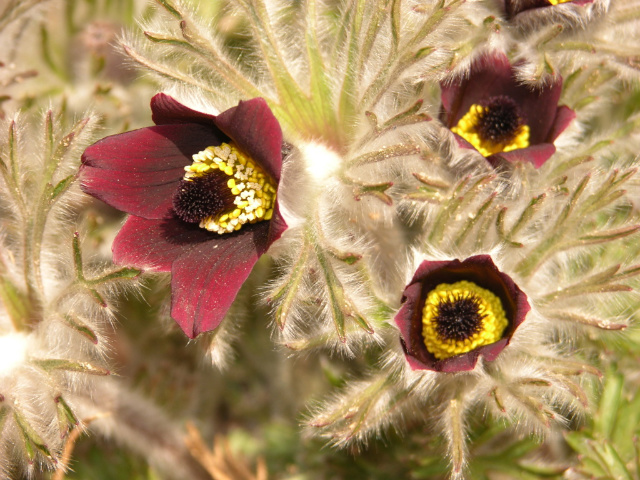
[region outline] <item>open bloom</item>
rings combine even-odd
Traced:
[[[219,325],[257,260],[287,228],[278,210],[276,195],[282,164],[282,133],[278,122],[262,98],[251,99],[216,116],[189,109],[167,95],[158,94],[150,101],[155,126],[107,137],[88,148],[82,156],[82,186],[85,191],[130,215],[113,243],[114,262],[171,273],[172,298],[171,315],[191,339]]]
[[[592,3],[595,0],[504,0],[506,14],[511,18],[521,12],[528,10],[554,6],[566,3],[572,3],[578,5],[584,5]]]
[[[548,84],[538,88],[520,84],[515,77],[512,66],[504,55],[496,54],[479,59],[473,63],[468,76],[441,86],[442,90],[441,98],[442,104],[441,120],[453,131],[461,148],[476,148],[495,167],[501,160],[509,162],[531,162],[537,169],[555,153],[554,140],[564,131],[575,116],[574,112],[566,106],[557,106],[562,88],[562,80],[559,76]]]
[[[480,355],[487,361],[493,361],[507,345],[518,326],[522,323],[530,309],[526,296],[509,276],[499,271],[488,255],[476,255],[465,260],[437,261],[423,261],[403,292],[403,305],[394,319],[401,332],[401,342],[407,360],[412,369],[451,372],[473,370]]]

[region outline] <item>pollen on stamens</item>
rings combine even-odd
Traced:
[[[428,351],[438,359],[443,359],[469,352],[479,347],[493,343],[501,339],[508,322],[500,299],[492,292],[468,281],[460,281],[452,284],[440,284],[428,293],[425,302],[422,318],[424,343]]]
[[[276,185],[273,179],[255,162],[231,144],[224,143],[218,146],[209,147],[193,156],[193,163],[185,168],[185,174],[183,182],[197,181],[200,177],[212,175],[221,178],[220,187],[230,194],[230,200],[223,209],[200,218],[199,227],[221,234],[229,233],[239,230],[243,225],[272,219],[276,196]]]
[[[496,153],[505,152],[528,147],[530,143],[530,127],[524,123],[520,116],[518,107],[514,100],[506,96],[495,96],[480,104],[473,104],[468,111],[451,130],[462,137],[474,146],[483,156],[487,157]]]

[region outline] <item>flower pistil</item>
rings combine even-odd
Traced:
[[[470,143],[485,157],[495,154],[529,147],[530,127],[524,124],[516,102],[507,96],[501,95],[491,97],[481,104],[473,104],[468,111],[451,130],[462,137]]]
[[[239,230],[243,225],[272,219],[276,196],[276,184],[260,166],[231,143],[223,143],[218,146],[211,146],[193,155],[193,163],[185,167],[186,172],[174,197],[173,204],[177,215],[183,220],[190,223],[198,223],[201,228],[220,234],[230,233]]]
[[[479,286],[472,282],[463,280],[450,284],[440,284],[427,294],[422,315],[423,328],[422,332],[425,345],[428,351],[440,360],[471,351],[481,346],[491,344],[501,339],[504,331],[508,325],[508,321],[500,299],[492,292]]]

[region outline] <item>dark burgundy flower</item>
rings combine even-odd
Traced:
[[[576,5],[584,5],[592,3],[595,0],[503,0],[505,8],[508,18],[511,18],[524,11],[529,10],[556,6],[560,4],[569,3]]]
[[[403,293],[403,305],[394,319],[401,332],[401,343],[411,369],[452,372],[473,370],[480,356],[487,361],[493,361],[508,344],[515,331],[524,320],[530,309],[526,296],[509,276],[499,271],[488,255],[477,255],[464,260],[438,261],[423,261]]]
[[[483,154],[492,165],[497,166],[501,161],[514,162],[531,162],[537,169],[555,153],[554,141],[567,127],[576,114],[566,106],[557,106],[562,88],[562,79],[558,77],[543,87],[533,88],[517,81],[512,67],[505,55],[495,54],[475,61],[472,65],[468,76],[442,85],[442,99],[441,121],[456,134],[459,145],[464,148],[475,148]]]
[[[167,95],[159,94],[150,100],[154,126],[104,138],[87,149],[82,156],[82,187],[84,191],[129,214],[112,247],[114,262],[172,274],[172,296],[171,315],[190,338],[217,328],[258,259],[287,228],[275,200],[282,164],[282,134],[279,124],[264,100],[260,98],[244,101],[217,116],[191,110]]]

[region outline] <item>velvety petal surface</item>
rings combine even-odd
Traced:
[[[441,84],[441,99],[444,116],[443,120],[446,126],[450,128],[456,125],[460,119],[470,108],[474,104],[495,95],[508,95],[504,91],[511,88],[513,81],[511,64],[504,54],[494,54],[489,56],[482,57],[472,63],[468,76],[446,83]]]
[[[553,5],[549,0],[504,0],[505,10],[509,18],[514,16],[523,11],[547,7],[557,7],[565,4]],[[595,0],[574,0],[569,4],[583,6],[591,3]]]
[[[279,239],[284,232],[288,227],[285,220],[280,212],[279,206],[276,199],[276,202],[272,218],[269,222],[268,247],[270,247],[272,243]]]
[[[185,252],[174,261],[172,271],[172,301],[171,314],[189,338],[195,338],[198,334],[215,329],[221,322],[258,259],[268,249],[268,222],[260,222],[243,228],[239,231],[232,234],[218,236],[212,241],[197,245]]]
[[[172,97],[163,93],[159,93],[152,98],[150,103],[152,114],[152,119],[156,125],[174,124],[195,123],[201,124],[217,130],[215,122],[215,116],[194,110],[180,103]]]
[[[553,5],[547,0],[504,0],[505,6],[505,10],[508,16],[511,17],[525,10],[545,7]]]
[[[549,143],[542,143],[522,149],[517,149],[512,151],[497,153],[487,158],[488,161],[495,167],[499,165],[501,160],[510,163],[526,162],[532,164],[536,169],[539,168],[555,153],[556,149],[554,145]]]
[[[246,101],[241,101],[237,107],[230,108],[216,117],[216,123],[220,129],[234,141],[237,146],[263,167],[275,180],[279,182],[282,165],[282,132],[278,122],[263,98],[256,98]]]
[[[112,248],[114,262],[123,265],[133,265],[140,268],[161,272],[170,272],[173,261],[196,246],[202,244],[216,240],[217,235],[200,228],[196,225],[186,223],[175,217],[171,217],[163,219],[146,219],[130,215],[114,240]]]
[[[576,113],[570,108],[566,106],[559,106],[557,112],[556,117],[548,135],[547,141],[551,142],[555,141],[558,136],[563,132],[576,117]]]
[[[192,162],[191,156],[210,145],[217,145],[221,143],[220,136],[210,128],[196,124],[181,124],[149,127],[104,138],[86,149],[82,156],[81,179],[83,190],[118,209],[131,214],[150,219],[167,217],[171,215],[173,196],[180,180],[184,174],[184,167]]]

